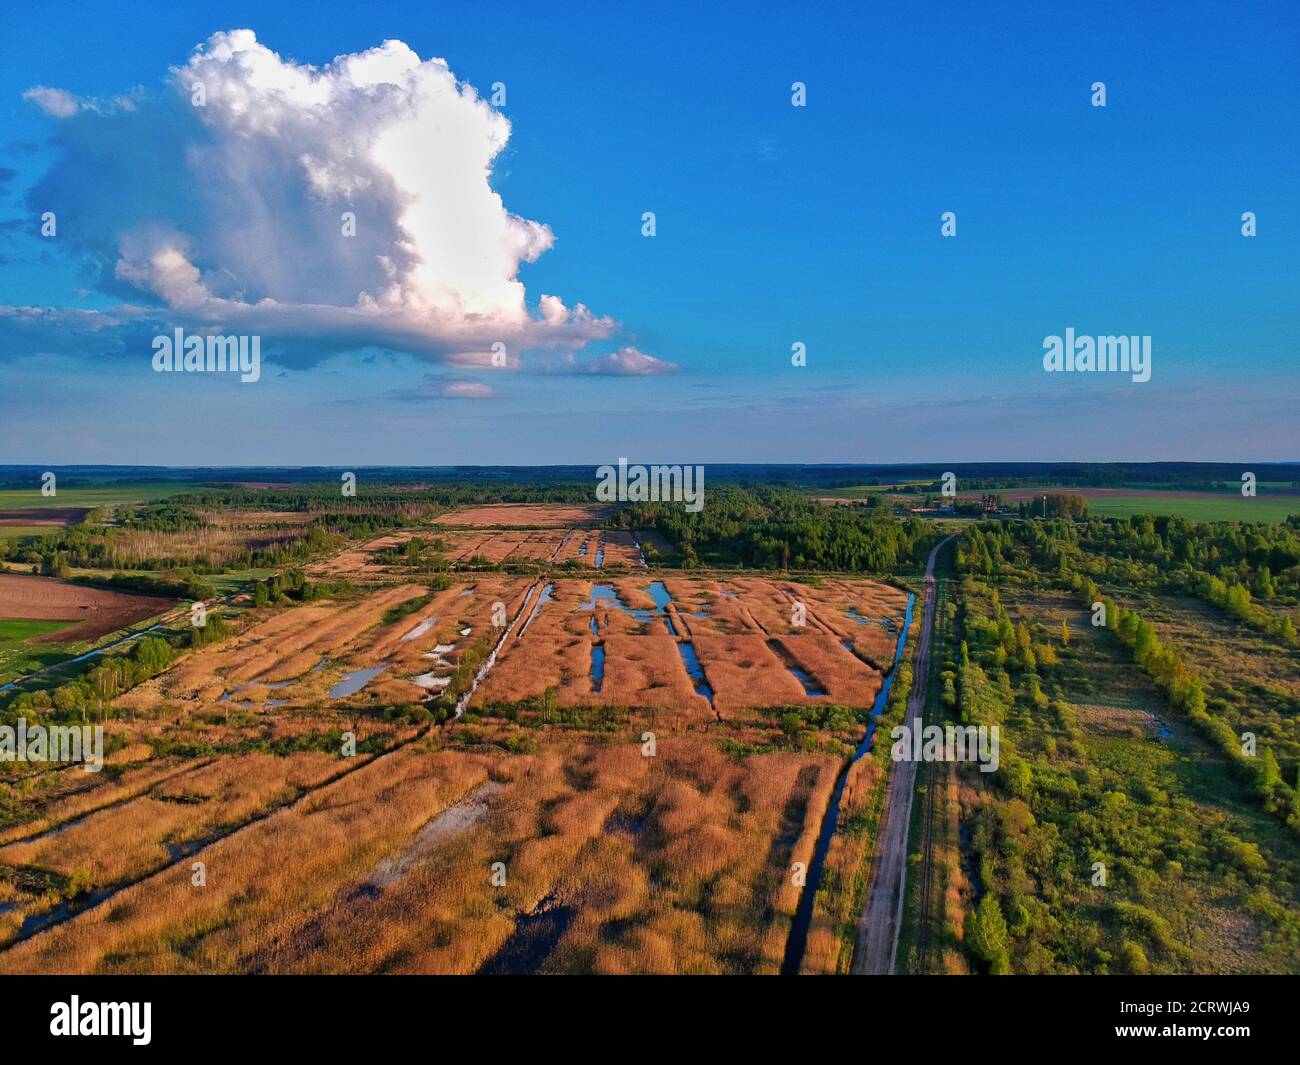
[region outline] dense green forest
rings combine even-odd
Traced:
[[[590,503],[594,501],[595,480],[579,483],[419,483],[367,482],[363,476],[357,479],[354,496],[343,496],[341,482],[315,482],[255,489],[241,488],[198,489],[172,498],[171,502],[192,507],[222,506],[243,509],[298,511],[328,511],[336,514],[368,512],[390,512],[413,508],[423,512],[432,506],[440,509],[497,503]]]
[[[916,518],[898,519],[880,507],[824,506],[793,490],[779,487],[746,488],[724,484],[709,489],[707,507],[697,513],[687,512],[681,503],[634,503],[619,512],[616,521],[622,528],[655,529],[676,548],[676,558],[663,561],[688,567],[715,566],[760,569],[828,569],[866,573],[913,572],[922,566],[929,548],[941,535],[935,527]]]

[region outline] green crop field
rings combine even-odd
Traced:
[[[24,540],[28,538],[41,536],[57,530],[60,526],[44,525],[46,526],[0,526],[0,540],[9,539]]]
[[[1020,495],[1030,492],[1036,497],[1046,494],[1082,494],[1088,496],[1088,515],[1105,518],[1125,518],[1135,515],[1174,516],[1201,521],[1255,521],[1282,522],[1291,514],[1300,514],[1300,495],[1271,492],[1261,483],[1257,497],[1244,498],[1238,490],[1192,494],[1133,485],[1114,490],[1129,494],[1098,494],[1096,489],[1044,485],[1029,489],[1023,488],[1001,493],[1005,496]],[[979,493],[958,493],[964,496],[976,497]]]
[[[1221,497],[1180,497],[1173,493],[1153,492],[1145,496],[1089,499],[1089,514],[1101,517],[1125,518],[1137,514],[1176,516],[1201,521],[1255,521],[1282,522],[1291,514],[1300,514],[1300,496],[1271,496],[1265,493],[1251,499],[1227,492]]]
[[[75,653],[71,645],[53,643],[29,644],[24,641],[72,627],[76,621],[23,620],[0,620],[0,684],[53,664]]]
[[[126,484],[58,487],[54,496],[43,496],[38,482],[29,489],[0,489],[0,509],[96,507],[124,503],[153,501],[192,490],[193,484],[175,481]]]
[[[1175,516],[1202,521],[1257,521],[1282,522],[1291,514],[1300,514],[1300,494],[1281,494],[1271,489],[1295,492],[1289,484],[1262,482],[1257,486],[1260,494],[1246,499],[1237,490],[1192,495],[1141,485],[1131,485],[1117,490],[1134,493],[1130,495],[1095,495],[1095,489],[1047,484],[1026,488],[988,490],[1004,497],[1013,505],[1017,502],[1012,496],[1081,493],[1089,497],[1089,515],[1106,518],[1126,518],[1134,515]],[[918,487],[918,482],[905,482],[898,485],[864,485],[822,490],[809,490],[808,494],[817,498],[862,499],[872,495],[882,495],[887,502],[915,506],[925,497],[921,491],[896,491],[890,489]],[[978,499],[984,492],[958,491],[960,498]]]
[[[929,482],[914,481],[916,482],[899,482],[891,484],[853,486],[825,489],[809,489],[808,494],[818,497],[829,498],[859,499],[874,494],[890,493],[892,495],[922,495]]]
[[[72,621],[16,619],[10,620],[0,618],[0,645],[15,641],[19,641],[49,634],[70,627],[77,623]]]

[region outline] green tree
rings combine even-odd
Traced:
[[[163,671],[170,664],[172,657],[171,646],[164,640],[157,637],[146,637],[137,644],[133,656],[136,661],[147,676],[153,676]]]
[[[986,893],[976,910],[967,915],[965,926],[965,941],[968,948],[979,958],[988,964],[992,973],[998,975],[1010,973],[1008,950],[1009,946],[1009,935],[1005,919],[997,899],[992,893]]]
[[[1120,950],[1120,956],[1125,970],[1132,974],[1143,975],[1149,973],[1150,967],[1146,954],[1140,945],[1131,941],[1125,941]]]
[[[79,702],[75,688],[71,685],[62,685],[53,692],[53,702],[55,709],[63,713],[68,713],[77,708]]]
[[[1281,770],[1271,749],[1266,748],[1259,757],[1257,762],[1255,787],[1259,795],[1265,798],[1269,797],[1282,781]]]

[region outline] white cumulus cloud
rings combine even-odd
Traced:
[[[308,366],[336,353],[377,345],[456,366],[490,366],[495,344],[505,344],[507,369],[522,366],[520,355],[532,351],[572,352],[616,333],[618,323],[548,293],[531,305],[517,271],[554,246],[549,226],[511,213],[490,183],[493,165],[510,138],[511,124],[437,58],[424,59],[395,39],[317,67],[285,59],[242,29],[215,34],[166,75],[162,88],[102,104],[42,85],[24,95],[57,122],[59,159],[29,193],[28,201],[58,214],[60,242],[98,266],[99,288],[121,302],[109,312],[0,307],[0,329],[7,324],[29,348],[49,342],[50,327],[97,335],[99,351],[134,350],[139,337],[158,326],[259,334],[271,355],[290,366]],[[590,372],[651,373],[659,361],[629,348],[586,364]]]

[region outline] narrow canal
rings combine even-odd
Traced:
[[[894,659],[873,704],[867,729],[852,758],[841,768],[824,817],[791,928],[781,971],[782,975],[797,975],[802,965],[816,897],[830,844],[837,828],[840,808],[849,770],[853,764],[870,751],[878,717],[884,710],[905,649],[907,634],[912,621],[916,595],[909,593],[904,622],[899,633]]]

